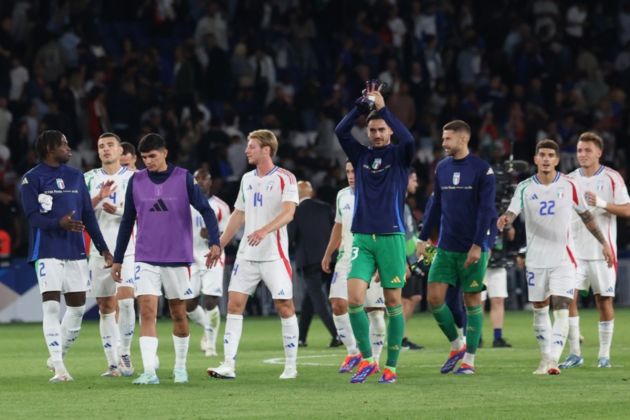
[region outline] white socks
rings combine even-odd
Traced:
[[[208,343],[211,349],[216,349],[216,342],[221,321],[221,315],[219,309],[218,305],[211,310],[205,312],[208,319],[209,325],[209,329],[205,331],[207,332]]]
[[[568,335],[569,347],[569,353],[574,355],[581,356],[580,335],[580,330],[579,319],[580,321],[579,315],[575,317],[569,317],[569,331]]]
[[[120,355],[130,355],[130,349],[134,334],[135,326],[135,318],[134,299],[130,298],[118,300],[119,308],[119,319],[118,323],[119,337],[119,341],[120,345],[119,350]]]
[[[549,306],[533,309],[534,320],[533,325],[536,339],[539,345],[542,358],[548,358],[550,355],[550,339],[552,330],[551,321],[549,314]]]
[[[76,307],[67,306],[61,325],[62,349],[63,354],[66,354],[68,350],[75,342],[79,335],[81,327],[82,319],[85,309],[85,305]]]
[[[475,354],[473,354],[466,352],[463,358],[462,363],[462,364],[466,364],[470,366],[474,366],[475,360]]]
[[[117,339],[116,332],[117,334],[117,327],[115,317],[115,312],[104,314],[99,311],[100,317],[99,326],[103,349],[108,363],[108,367],[117,366],[118,364]]]
[[[158,341],[157,337],[141,336],[139,340],[140,349],[145,373],[153,375],[155,374],[156,366],[156,358],[158,345]]]
[[[55,368],[55,373],[65,371],[65,367],[62,358],[62,349],[61,328],[59,320],[60,307],[60,303],[53,300],[43,302],[43,331],[47,347],[52,361]]]
[[[349,315],[350,314],[346,313],[341,315],[333,315],[333,320],[337,331],[337,335],[346,347],[348,355],[355,355],[359,353],[356,343],[351,324]]]
[[[173,334],[173,340],[175,352],[175,364],[174,369],[186,369],[186,363],[190,336],[182,337],[178,337]]]
[[[384,316],[384,311],[378,310],[374,311],[368,312],[368,316],[370,323],[370,338],[372,351],[372,355],[375,361],[379,362],[378,361],[383,348],[386,334],[386,326]]]
[[[238,348],[242,332],[243,317],[242,315],[228,314],[226,318],[226,323],[224,337],[224,363],[234,366]]]
[[[298,340],[299,330],[298,321],[295,314],[288,318],[281,318],[283,342],[285,354],[285,367],[296,367],[298,348]],[[227,322],[226,327],[227,329]]]
[[[556,362],[558,362],[563,350],[567,337],[569,329],[569,310],[567,309],[553,310],[554,320],[552,331],[552,335],[550,347],[551,358]]]
[[[598,358],[610,358],[610,350],[611,346],[614,327],[614,320],[609,321],[600,321],[598,326],[599,336],[599,341],[600,345]]]

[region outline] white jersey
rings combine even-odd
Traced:
[[[209,251],[208,239],[201,237],[200,233],[202,229],[206,227],[204,220],[200,213],[192,206],[190,206],[191,210],[193,233],[193,247],[194,265],[205,268],[206,255]],[[210,206],[214,212],[218,223],[219,233],[220,234],[225,230],[230,214],[230,210],[229,205],[214,195],[207,200]],[[223,253],[222,258],[225,257]]]
[[[256,246],[249,246],[247,239],[248,235],[268,224],[282,212],[282,202],[292,202],[298,204],[299,200],[295,176],[291,172],[276,166],[267,175],[259,177],[255,169],[243,175],[238,196],[234,205],[235,209],[245,212],[245,221],[244,234],[239,246],[237,257],[252,261],[270,261],[280,259],[288,261],[288,238],[286,225],[277,230],[266,235],[262,242]]]
[[[583,193],[592,192],[605,201],[613,204],[622,205],[630,202],[627,188],[623,179],[617,171],[602,165],[594,175],[590,177],[585,176],[580,168],[568,175],[574,179]],[[604,260],[602,252],[602,246],[581,221],[580,217],[573,217],[572,230],[576,247],[576,255],[578,259],[589,260]],[[617,217],[604,209],[588,206],[589,210],[594,216],[603,234],[610,244],[614,255],[616,256],[617,230]]]
[[[355,197],[354,190],[350,187],[346,187],[338,192],[336,202],[335,223],[339,223],[342,225],[341,240],[338,257],[338,263],[349,264],[350,260],[353,240],[353,236],[351,229],[355,203]]]
[[[113,251],[116,247],[116,241],[120,224],[124,210],[124,201],[129,180],[134,173],[124,166],[115,174],[111,175],[107,174],[102,168],[94,169],[85,173],[84,177],[90,197],[92,198],[98,195],[103,184],[109,180],[113,180],[116,187],[115,191],[110,195],[97,204],[94,210],[97,221],[105,241],[109,249]],[[132,233],[125,255],[133,255],[135,251],[135,237]],[[118,208],[115,214],[111,214],[103,210],[103,204],[106,202],[114,205]],[[99,254],[92,242],[90,252]]]
[[[586,209],[585,203],[577,185],[572,179],[559,173],[550,185],[542,184],[535,175],[519,183],[510,204],[508,211],[518,215],[523,212],[526,228],[527,245],[526,258],[526,267],[531,268],[551,268],[569,264],[576,264],[573,240],[571,232],[571,221],[574,212],[583,213]]]

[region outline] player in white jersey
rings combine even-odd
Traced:
[[[121,145],[123,149],[123,153],[120,160],[121,165],[126,167],[131,171],[135,172],[137,169],[136,165],[137,159],[137,153],[136,149],[134,145],[128,142],[122,142]]]
[[[122,270],[122,283],[115,283],[111,276],[110,269],[105,267],[104,260],[91,244],[89,258],[89,269],[91,281],[91,293],[96,299],[99,307],[101,340],[109,368],[102,376],[131,376],[133,372],[130,356],[130,349],[135,327],[134,292],[134,243],[130,243],[125,254]],[[104,133],[98,139],[98,154],[103,167],[87,171],[84,176],[98,223],[108,247],[115,248],[117,234],[124,208],[124,201],[128,180],[134,174],[127,167],[121,166],[120,159],[123,151],[119,137],[113,133]],[[116,322],[116,307],[120,307],[118,326]]]
[[[355,202],[355,177],[353,165],[348,161],[345,168],[349,186],[339,191],[336,200],[335,224],[331,232],[329,242],[321,263],[323,272],[331,273],[331,259],[334,251],[339,250],[330,289],[329,297],[333,313],[333,320],[337,330],[337,334],[346,347],[347,355],[339,369],[339,373],[349,373],[360,363],[362,357],[357,347],[348,312],[348,294],[347,277],[350,270],[353,237],[351,228]],[[384,317],[384,303],[383,290],[379,282],[371,282],[366,295],[366,308],[370,322],[370,335],[373,356],[377,363],[383,347],[386,329]]]
[[[215,267],[207,268],[205,262],[205,256],[208,252],[208,235],[206,226],[200,213],[191,206],[191,211],[193,231],[193,251],[194,261],[191,267],[191,278],[193,298],[186,301],[188,317],[205,330],[201,340],[201,347],[207,357],[216,356],[216,340],[220,322],[219,300],[223,294],[223,284],[225,257],[224,251]],[[212,179],[208,171],[204,168],[200,168],[194,173],[194,177],[200,188],[205,195],[210,197],[208,201],[216,216],[220,233],[225,230],[230,214],[230,207],[221,199],[211,194]],[[199,303],[203,294],[203,308]]]
[[[552,140],[543,140],[537,144],[534,159],[538,172],[518,185],[507,212],[497,219],[497,227],[501,231],[522,213],[525,221],[527,242],[526,263],[529,300],[534,306],[534,329],[536,338],[539,344],[542,358],[539,366],[533,373],[555,375],[560,373],[558,363],[568,332],[568,307],[574,295],[576,268],[575,252],[571,232],[571,216],[576,211],[590,232],[601,244],[604,257],[609,265],[612,265],[612,252],[593,216],[587,209],[579,189],[574,181],[556,171],[559,160],[559,146]],[[552,327],[549,311],[550,301],[554,309],[554,322]]]
[[[611,367],[610,358],[610,350],[614,326],[614,315],[613,300],[615,295],[616,275],[616,252],[617,216],[630,217],[630,199],[624,180],[617,172],[599,163],[603,150],[603,142],[600,136],[591,132],[585,132],[579,138],[577,146],[577,159],[581,167],[570,174],[585,195],[586,202],[610,244],[615,260],[615,267],[609,267],[602,257],[600,246],[578,220],[573,221],[573,232],[576,245],[576,255],[578,262],[576,297],[578,290],[588,290],[592,287],[599,314],[599,341],[598,368]],[[584,362],[580,346],[580,337],[579,314],[575,298],[569,308],[569,354],[559,368],[580,367]]]
[[[262,280],[270,291],[277,311],[281,319],[285,361],[285,368],[279,379],[292,379],[297,377],[297,358],[299,329],[292,298],[293,294],[292,273],[288,255],[288,237],[286,225],[292,221],[299,200],[296,181],[293,173],[273,165],[273,159],[278,147],[278,140],[270,130],[255,130],[248,135],[248,143],[245,153],[250,164],[255,165],[256,169],[244,174],[234,208],[220,242],[223,249],[244,223],[244,235],[240,243],[229,286],[228,303],[224,340],[224,361],[219,367],[207,369],[210,376],[221,379],[235,379],[235,361],[242,331],[243,315],[248,298]]]

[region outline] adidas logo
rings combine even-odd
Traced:
[[[607,290],[607,292],[614,292],[614,288],[613,287],[609,287]]]
[[[546,338],[542,335],[537,335],[536,338],[538,340],[543,340]]]
[[[192,291],[191,288],[189,288],[185,291],[184,295],[192,295]]]
[[[377,304],[381,304],[384,303],[384,299],[379,297],[376,302]]]
[[[54,347],[59,346],[59,343],[56,341],[54,341],[49,344],[50,347]]]
[[[401,281],[399,277],[397,276],[395,277],[393,278],[395,279],[392,279],[391,283],[401,283]]]
[[[288,348],[294,348],[297,346],[293,343],[290,343],[285,346]]]
[[[537,200],[538,198],[537,193],[536,195],[535,193],[531,195],[530,199],[533,200]]]
[[[102,346],[107,349],[108,348],[112,348],[112,345],[109,343],[107,343]]]
[[[557,340],[552,343],[560,346],[563,346],[564,344],[565,343],[561,340]]]
[[[568,289],[570,290],[567,290],[566,294],[567,292],[567,294],[572,296],[573,294],[573,289]]]
[[[152,212],[164,212],[168,211],[168,209],[162,199],[158,199],[154,204],[149,211]]]
[[[278,295],[283,296],[285,295],[285,293],[283,289],[278,293]]]
[[[477,281],[475,280],[473,280],[472,284],[471,282],[471,287],[474,288],[479,287],[479,285]]]

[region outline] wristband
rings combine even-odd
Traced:
[[[606,209],[608,203],[604,200],[597,196],[595,206],[604,209]]]

